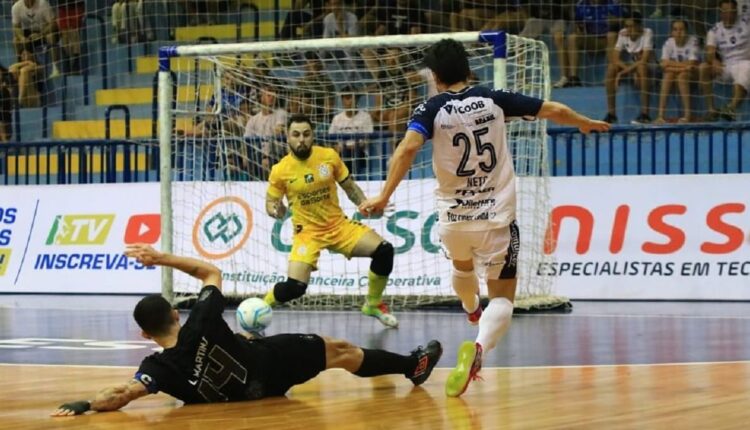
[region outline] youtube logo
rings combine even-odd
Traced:
[[[129,244],[139,243],[154,244],[159,240],[161,232],[160,219],[160,214],[137,214],[130,217],[125,230],[124,243]]]

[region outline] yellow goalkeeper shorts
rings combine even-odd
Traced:
[[[289,261],[295,261],[305,263],[313,266],[314,270],[317,270],[317,264],[321,250],[326,249],[332,252],[343,254],[347,259],[351,257],[356,245],[368,232],[373,231],[370,227],[363,224],[358,221],[348,219],[329,231],[316,231],[304,230],[294,234],[292,248],[289,257]]]

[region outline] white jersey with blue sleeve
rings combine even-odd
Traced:
[[[506,90],[493,90],[485,87],[469,86],[458,92],[444,92],[431,98],[416,108],[409,123],[408,129],[422,134],[426,140],[433,140],[433,170],[437,180],[436,195],[439,225],[444,228],[459,230],[479,231],[508,226],[515,219],[516,203],[515,178],[513,163],[506,141],[506,129],[505,122],[515,118],[533,119],[542,107],[543,100],[522,95]]]

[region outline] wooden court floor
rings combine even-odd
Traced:
[[[442,340],[446,351],[439,367],[422,387],[415,388],[404,377],[359,378],[342,371],[327,371],[308,383],[294,388],[286,397],[225,404],[185,406],[165,395],[147,396],[116,412],[61,418],[48,417],[51,410],[65,401],[88,398],[100,388],[130,380],[139,361],[151,352],[152,344],[140,341],[127,311],[105,311],[98,308],[59,310],[11,307],[0,301],[0,429],[262,429],[690,429],[750,429],[750,308],[750,304],[668,305],[599,304],[578,306],[571,315],[517,316],[507,338],[486,357],[481,376],[460,399],[445,398],[442,388],[449,368],[455,362],[455,349],[461,340],[476,335],[458,313],[416,312],[401,315],[401,328],[387,331],[352,312],[334,313],[286,312],[275,315],[271,332],[314,332],[346,338],[365,347],[382,347],[403,353],[432,337]]]
[[[575,429],[746,429],[750,421],[750,363],[712,363],[680,365],[531,368],[492,368],[481,371],[484,381],[473,383],[462,398],[445,398],[442,385],[448,369],[439,369],[424,386],[415,388],[402,377],[357,378],[342,371],[330,371],[291,391],[287,397],[250,402],[176,407],[179,403],[164,394],[137,400],[121,411],[73,417],[53,418],[47,416],[58,399],[86,398],[99,387],[122,382],[131,377],[134,369],[23,365],[0,365],[3,388],[0,398],[3,429],[60,429],[75,428],[106,429],[220,429],[224,430],[272,428],[279,429]]]

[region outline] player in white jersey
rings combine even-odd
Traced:
[[[650,122],[649,109],[649,80],[653,73],[651,69],[653,56],[653,33],[651,29],[643,27],[643,21],[640,12],[633,12],[625,21],[625,27],[620,31],[606,72],[605,83],[608,111],[604,121],[611,123],[617,122],[616,109],[616,92],[620,81],[631,75],[635,84],[640,91],[641,107],[641,114],[632,122],[638,124]]]
[[[657,119],[653,122],[660,124],[665,123],[664,116],[668,97],[673,83],[677,82],[683,108],[683,114],[677,122],[684,123],[691,121],[690,94],[690,82],[694,81],[697,74],[697,69],[699,61],[700,49],[697,37],[688,35],[687,22],[683,19],[676,19],[671,24],[671,36],[662,47],[661,65],[663,74]]]
[[[750,90],[750,15],[738,16],[738,6],[736,0],[720,0],[720,9],[721,20],[707,33],[705,62],[700,65],[700,81],[709,114],[709,120],[716,120],[722,118],[731,121],[736,120],[736,111]],[[734,85],[732,98],[728,105],[717,111],[714,106],[712,82],[713,79]],[[717,52],[721,59],[717,58]]]
[[[384,209],[394,191],[409,169],[417,153],[427,139],[433,141],[433,168],[437,181],[436,192],[439,234],[447,254],[453,263],[452,286],[461,300],[470,322],[480,324],[477,340],[464,342],[459,349],[458,363],[446,382],[446,392],[450,397],[462,394],[481,367],[481,356],[493,348],[509,328],[516,288],[516,268],[519,244],[518,229],[515,224],[516,210],[515,174],[506,136],[505,122],[515,118],[550,119],[560,124],[576,126],[584,133],[609,130],[609,124],[582,116],[563,104],[528,97],[506,90],[494,90],[468,84],[469,70],[468,57],[463,45],[451,39],[443,39],[429,48],[424,61],[434,74],[440,93],[421,104],[414,111],[405,136],[394,152],[385,184],[379,195],[361,203],[358,209],[364,214],[379,213]],[[474,271],[475,264],[484,266],[490,301],[482,316],[478,279]]]

